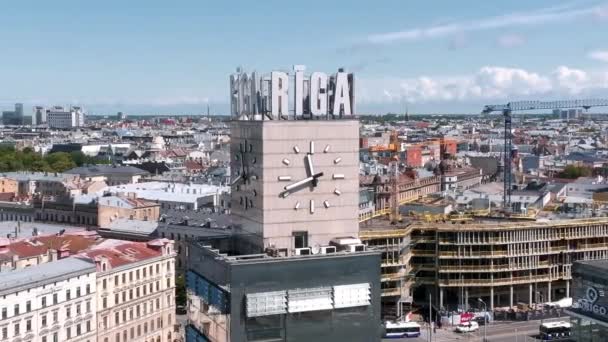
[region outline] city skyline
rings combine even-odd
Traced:
[[[9,29],[2,31],[3,51],[0,55],[0,73],[4,82],[0,86],[0,110],[10,110],[15,102],[25,103],[27,116],[33,105],[83,105],[91,114],[115,114],[118,110],[134,114],[202,114],[209,103],[213,114],[228,114],[227,77],[239,64],[249,71],[267,71],[278,67],[289,71],[292,63],[306,64],[310,70],[332,71],[343,66],[356,75],[359,114],[405,111],[406,103],[411,113],[477,113],[483,104],[525,99],[541,99],[603,97],[608,89],[608,45],[602,41],[602,31],[608,24],[608,3],[601,1],[552,2],[539,1],[532,4],[522,1],[488,5],[477,1],[413,4],[391,1],[371,10],[366,2],[356,1],[345,4],[311,2],[287,5],[272,1],[254,4],[239,1],[235,4],[186,2],[170,6],[157,2],[87,4],[60,0],[52,4],[38,4],[34,10],[24,3],[3,4],[0,18]]]

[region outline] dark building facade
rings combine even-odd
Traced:
[[[572,271],[573,281],[572,295],[573,306],[567,311],[571,318],[572,328],[572,339],[579,342],[584,342],[605,341],[608,334],[608,260],[590,260],[574,262]]]
[[[239,250],[239,239],[233,236],[229,238],[207,239],[190,243],[188,260],[187,285],[189,296],[189,324],[186,330],[187,341],[341,341],[380,341],[382,330],[380,315],[380,254],[373,252],[344,252],[287,257],[273,257],[266,254],[231,256],[230,251]]]

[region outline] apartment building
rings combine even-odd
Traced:
[[[156,342],[170,342],[177,337],[174,330],[175,320],[175,254],[172,241],[165,239],[158,239],[146,243],[115,240],[106,240],[81,254],[94,260],[97,268],[97,302],[98,306],[97,317],[97,341],[104,342],[149,341]]]
[[[28,268],[3,273],[0,277],[0,341],[9,341],[54,342],[75,341],[91,342],[96,341],[96,305],[95,290],[96,278],[95,265],[90,261],[77,258],[64,259]]]
[[[85,115],[82,108],[74,106],[68,109],[64,109],[63,107],[59,106],[54,106],[46,112],[47,123],[49,128],[66,129],[76,128],[84,126]]]
[[[160,214],[160,206],[158,203],[141,199],[137,199],[133,193],[130,193],[122,197],[114,196],[100,197],[98,200],[98,210],[97,225],[101,227],[108,227],[114,221],[118,219],[126,219],[146,221],[158,221]]]

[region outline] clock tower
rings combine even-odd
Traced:
[[[231,212],[243,232],[250,236],[252,243],[258,247],[284,249],[291,255],[297,248],[327,246],[332,238],[358,235],[359,165],[359,154],[358,143],[359,131],[358,120],[337,120],[252,121],[234,120],[231,126],[232,186]]]

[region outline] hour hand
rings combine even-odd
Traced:
[[[233,185],[237,183],[241,178],[241,175],[238,175],[231,183],[231,185]]]
[[[285,190],[288,191],[302,186],[310,182],[314,182],[318,178],[324,175],[323,174],[322,172],[321,172],[306,178],[295,183],[293,183],[284,187]]]

